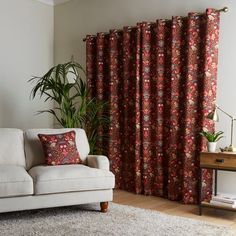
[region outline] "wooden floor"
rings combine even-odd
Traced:
[[[202,216],[198,216],[198,209],[196,205],[187,205],[172,201],[157,197],[149,196],[138,195],[124,191],[118,190],[114,190],[114,198],[113,202],[125,205],[129,205],[131,206],[159,211],[167,214],[180,216],[207,221],[219,225],[231,226],[235,232],[236,236],[236,212],[233,212],[215,209],[203,208],[203,212]]]

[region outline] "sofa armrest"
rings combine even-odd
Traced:
[[[102,155],[88,155],[87,158],[87,164],[89,167],[101,169],[105,170],[109,170],[109,161],[107,157]]]

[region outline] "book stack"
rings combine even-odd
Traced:
[[[236,197],[235,195],[227,194],[223,194],[221,193],[216,196],[212,196],[212,198],[210,202],[210,204],[218,206],[233,208],[236,208]]]

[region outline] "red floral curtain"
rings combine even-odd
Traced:
[[[211,111],[216,99],[216,84],[219,29],[219,12],[213,9],[207,9],[206,14],[191,13],[186,17],[174,17],[170,20],[158,20],[154,23],[138,23],[136,27],[125,27],[121,30],[111,30],[109,34],[99,33],[95,36],[87,36],[86,40],[87,54],[87,74],[88,84],[91,90],[90,96],[109,103],[108,113],[111,121],[108,133],[109,141],[101,140],[100,145],[107,149],[107,154],[111,162],[111,168],[116,177],[116,187],[125,190],[148,195],[164,196],[172,200],[181,200],[185,203],[196,203],[198,195],[199,175],[199,154],[205,144],[198,133],[204,128],[213,129],[213,123],[205,117]],[[203,191],[206,199],[210,198],[212,182],[211,173],[205,170],[203,174]],[[100,132],[107,132],[101,127]]]

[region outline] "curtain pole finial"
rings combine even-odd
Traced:
[[[229,8],[228,7],[224,7],[224,8],[217,10],[220,12],[225,12],[225,13],[229,11]]]

